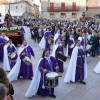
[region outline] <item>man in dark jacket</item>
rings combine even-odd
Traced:
[[[37,25],[34,29],[34,39],[36,43],[36,39],[37,40],[39,44],[39,35],[38,28]]]

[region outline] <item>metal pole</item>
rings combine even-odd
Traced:
[[[9,4],[9,16],[10,14],[10,2]]]
[[[9,20],[9,24],[8,28],[10,31],[10,19],[7,20]],[[10,17],[10,1],[9,3],[9,13],[8,11]]]

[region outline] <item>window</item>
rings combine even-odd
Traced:
[[[66,16],[66,14],[65,13],[61,13],[60,17],[61,15],[61,18],[65,18]]]
[[[23,7],[21,4],[21,9]]]
[[[16,6],[16,9],[18,9],[18,6]]]
[[[50,13],[50,18],[55,18],[55,17],[54,13]]]
[[[77,16],[77,14],[76,13],[72,13],[72,18],[76,18]]]
[[[65,7],[65,3],[61,3],[61,7]]]
[[[54,7],[54,3],[50,3],[50,7]]]
[[[8,11],[9,7],[7,5],[5,8],[5,11]]]

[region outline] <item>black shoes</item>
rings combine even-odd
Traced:
[[[30,78],[29,76],[28,79],[32,80],[31,76]],[[20,79],[20,76],[18,76],[18,79]]]
[[[38,90],[37,95],[41,95],[40,90],[39,92]]]
[[[18,79],[20,79],[20,76],[18,76]]]
[[[29,76],[28,79],[32,80],[31,76],[30,78]]]
[[[48,95],[51,97],[56,98],[56,97],[53,93],[52,95]]]
[[[86,85],[86,82],[82,81],[79,82],[83,84]]]

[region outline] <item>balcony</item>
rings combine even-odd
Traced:
[[[66,11],[78,11],[79,10],[79,6],[75,6],[77,7],[48,7],[47,10],[51,12],[55,12]]]

